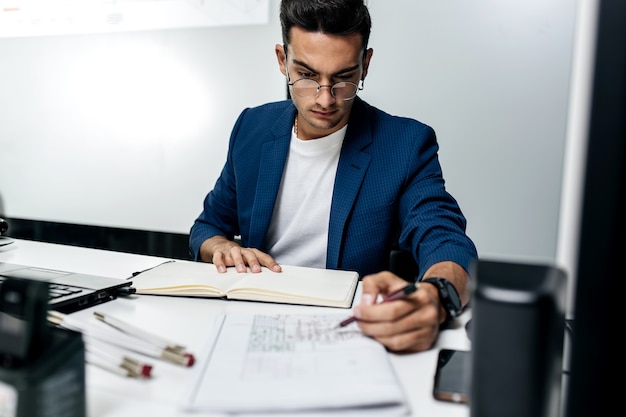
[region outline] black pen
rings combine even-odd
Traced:
[[[405,298],[416,291],[418,289],[419,285],[415,283],[410,283],[404,287],[392,293],[380,302],[384,303]],[[344,327],[358,319],[354,316],[352,316],[339,323],[338,327]]]

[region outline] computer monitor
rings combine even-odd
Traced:
[[[571,340],[571,356],[565,394],[564,417],[581,417],[610,415],[624,406],[619,391],[623,385],[621,372],[623,360],[621,337],[626,326],[620,313],[624,304],[624,293],[618,289],[618,280],[626,281],[623,249],[626,238],[626,75],[626,0],[597,0],[597,11],[595,29],[595,52],[591,58],[593,62],[586,151],[578,241],[578,253],[574,268],[576,283],[574,292],[573,333]]]

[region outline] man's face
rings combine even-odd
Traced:
[[[292,30],[286,58],[280,45],[275,46],[281,71],[292,83],[304,78],[317,81],[322,87],[317,96],[307,97],[300,97],[291,89],[292,99],[298,111],[298,138],[303,139],[313,139],[326,136],[342,128],[347,123],[354,99],[345,100],[333,97],[330,86],[343,82],[358,84],[365,77],[372,53],[371,48],[363,57],[362,40],[359,33],[345,36],[330,35],[318,32],[308,32],[295,26]]]

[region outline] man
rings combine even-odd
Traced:
[[[190,249],[196,260],[214,263],[220,272],[233,265],[242,273],[248,267],[258,273],[262,265],[280,273],[280,263],[324,268],[357,270],[363,278],[363,302],[353,310],[361,330],[394,351],[418,351],[430,348],[436,340],[440,326],[457,315],[469,299],[467,268],[477,255],[474,245],[465,233],[466,222],[455,200],[446,192],[437,155],[438,148],[434,130],[416,120],[391,116],[367,104],[357,96],[367,75],[373,52],[368,46],[371,24],[369,12],[362,0],[282,0],[280,11],[283,44],[275,47],[279,68],[286,78],[292,99],[244,110],[233,127],[226,164],[214,188],[205,198],[203,211],[193,225],[190,235]],[[394,244],[413,255],[420,270],[419,279],[441,278],[419,286],[419,290],[402,300],[379,304],[374,301],[403,287],[407,282],[390,272],[379,272],[389,268],[389,253]],[[232,239],[240,235],[240,245]]]

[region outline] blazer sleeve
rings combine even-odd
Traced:
[[[438,155],[439,148],[435,133],[429,126],[421,136],[422,140],[416,141],[419,147],[415,152],[416,165],[412,169],[405,188],[400,198],[399,209],[399,216],[402,220],[401,232],[399,238],[399,246],[413,253],[418,265],[420,277],[433,264],[444,261],[453,261],[469,271],[471,264],[477,257],[476,247],[466,233],[467,221],[454,197],[447,191]]]
[[[240,233],[236,225],[238,224],[237,213],[236,185],[232,155],[236,139],[248,109],[246,109],[239,116],[233,128],[229,141],[229,147],[226,161],[213,189],[205,197],[203,203],[203,210],[194,222],[190,231],[189,246],[190,254],[194,260],[199,261],[200,247],[205,240],[214,236],[223,236],[232,239]]]

